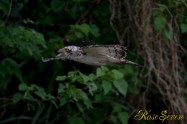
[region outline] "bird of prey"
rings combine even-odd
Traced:
[[[63,48],[58,50],[58,54],[53,58],[42,58],[43,63],[44,62],[47,62],[53,60],[60,60],[58,59],[64,60],[69,59],[67,60],[72,60],[77,62],[86,64],[88,65],[99,66],[111,64],[131,64],[139,66],[137,63],[130,61],[126,59],[127,55],[127,48],[123,46],[119,45],[91,45],[89,46],[82,47],[76,46],[67,46]]]

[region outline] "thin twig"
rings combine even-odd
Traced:
[[[11,13],[12,9],[12,0],[10,0],[9,8],[6,19],[5,20],[4,24],[0,25],[3,26],[7,24],[5,23],[7,23]]]

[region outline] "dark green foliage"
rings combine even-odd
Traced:
[[[110,25],[110,17],[109,4],[106,0],[98,4],[87,0],[46,0],[15,0],[1,0],[0,3],[0,88],[0,123],[14,123],[19,124],[26,123],[51,124],[55,123],[72,124],[127,124],[132,111],[135,108],[132,103],[131,97],[141,91],[145,86],[142,80],[137,77],[141,69],[130,65],[123,65],[103,66],[96,69],[84,65],[69,61],[56,61],[45,63],[41,63],[41,57],[54,56],[58,49],[68,45],[78,45],[83,46],[89,44],[118,44],[115,34]],[[178,3],[174,1],[168,0],[170,3],[160,2],[158,7],[160,11],[156,10],[152,13],[153,18],[152,23],[155,31],[163,33],[166,40],[172,37],[171,29],[167,24],[168,18],[165,14],[168,8],[173,11],[173,5]],[[187,34],[187,20],[182,15],[179,19],[179,29],[182,35]],[[135,45],[133,42],[128,46],[133,49],[129,53],[128,58],[132,58],[143,63],[141,58],[136,56]],[[185,49],[187,46],[187,38],[185,35],[181,41]],[[182,6],[180,13],[187,16],[186,6]],[[181,76],[185,82],[187,79],[187,75]],[[187,100],[187,93],[183,95]],[[144,124],[150,123],[145,121]],[[144,70],[146,75],[146,70]]]

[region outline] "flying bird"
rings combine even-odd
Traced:
[[[53,60],[66,60],[66,59],[75,61],[81,63],[89,65],[98,66],[106,65],[111,64],[131,64],[139,66],[140,65],[136,63],[128,60],[126,59],[127,55],[127,48],[123,46],[119,45],[91,45],[89,46],[82,47],[76,46],[67,46],[63,48],[58,50],[58,54],[53,58],[42,58],[43,63],[44,62],[47,62]]]

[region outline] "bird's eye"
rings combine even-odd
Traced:
[[[65,48],[66,53],[67,52],[71,52],[71,50],[67,48]]]
[[[71,50],[67,48],[61,48],[63,49],[59,49],[58,52],[59,53],[71,52]]]

